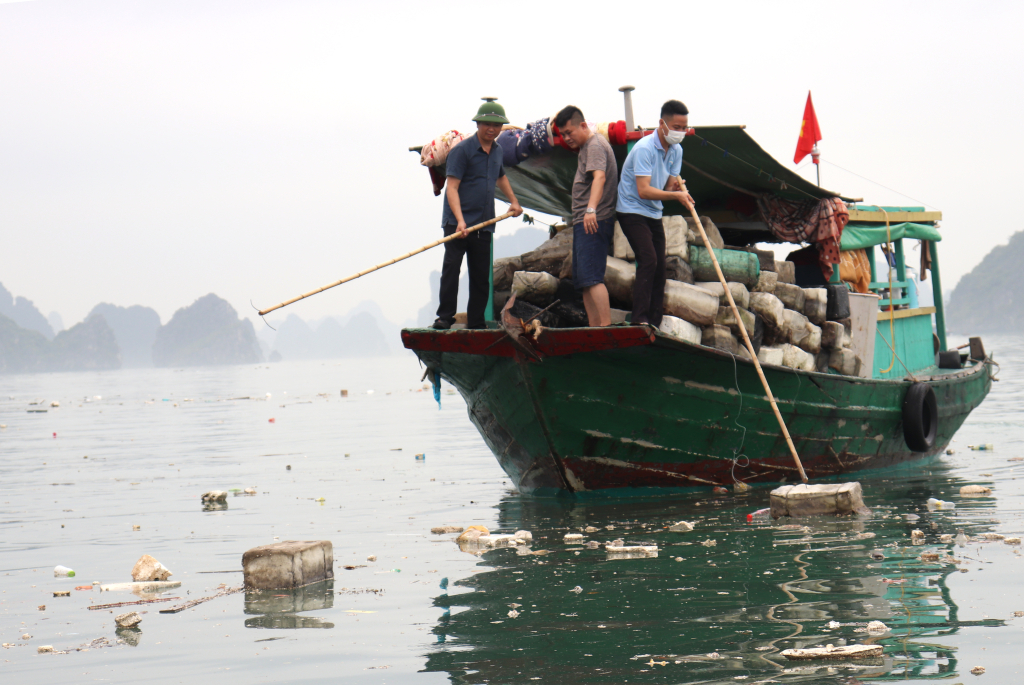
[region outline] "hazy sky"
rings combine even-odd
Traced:
[[[439,238],[441,201],[432,194],[427,172],[407,149],[451,128],[469,127],[481,95],[498,95],[514,123],[527,124],[573,102],[595,121],[622,119],[621,84],[633,84],[637,124],[655,125],[662,100],[678,97],[689,105],[692,124],[743,124],[762,146],[790,167],[806,95],[812,89],[823,134],[822,158],[944,211],[940,255],[946,289],[1019,228],[1017,163],[1024,157],[1021,130],[1024,5],[1018,2],[766,2],[529,4],[275,0],[37,0],[0,5],[0,283],[72,325],[100,301],[153,306],[165,322],[176,309],[211,291],[229,300],[242,314],[286,299]],[[364,299],[376,299],[395,322],[406,322],[429,298],[428,273],[440,267],[441,251],[433,251],[290,307],[305,320],[344,312]],[[916,204],[913,200],[823,163],[823,186],[879,204]]]

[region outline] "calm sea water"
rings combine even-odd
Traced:
[[[746,514],[767,505],[766,489],[742,497],[697,493],[661,501],[581,503],[535,500],[516,495],[466,416],[464,402],[445,388],[440,409],[419,381],[422,371],[413,357],[181,370],[151,370],[0,377],[0,557],[0,642],[0,680],[5,683],[192,682],[212,676],[233,683],[333,682],[358,683],[636,683],[966,681],[975,665],[987,668],[983,682],[1008,683],[1024,680],[1024,627],[1020,548],[1000,542],[939,543],[943,533],[1022,535],[1023,453],[1024,344],[1010,337],[985,340],[1002,366],[1001,381],[957,435],[953,456],[885,478],[862,479],[872,517],[747,525]],[[294,593],[234,594],[171,615],[158,610],[240,584],[243,551],[279,539],[331,539],[337,564],[335,581]],[[91,605],[140,599],[129,593],[74,589],[94,582],[129,582],[132,566],[142,553],[157,557],[183,585],[162,595],[182,600],[109,610],[89,611]],[[460,551],[449,535],[431,535],[429,528],[445,524],[486,526],[496,532],[533,531],[532,553],[500,548],[477,556]],[[882,643],[884,658],[856,663],[790,663],[777,654],[785,648],[845,643]],[[589,540],[658,544],[657,558],[619,560],[561,539],[589,526]],[[199,496],[207,490],[256,487],[256,496],[231,496],[223,508],[204,508]],[[114,615],[129,610],[147,611],[137,632],[116,631]],[[990,485],[994,496],[964,500],[958,490],[968,482]],[[663,527],[684,518],[697,526],[691,534],[668,533]],[[957,503],[954,511],[928,512],[929,496]],[[873,619],[892,628],[878,637],[862,630]],[[57,563],[76,569],[76,578],[53,578]],[[934,551],[959,563],[921,561],[922,552]],[[972,443],[994,443],[994,452],[969,451]],[[924,545],[911,545],[910,531],[924,530]],[[36,654],[42,644],[69,654]]]

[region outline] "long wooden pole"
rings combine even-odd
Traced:
[[[437,246],[459,238],[459,234],[455,233],[447,237],[429,244],[390,260],[379,264],[350,276],[334,282],[258,312],[262,316],[293,303],[355,279],[403,260]],[[500,216],[465,229],[467,234],[494,224],[500,221],[513,216],[513,212],[508,212]]]
[[[748,335],[714,251],[694,207],[691,204],[688,208],[707,249],[713,265],[725,292],[728,302],[741,334],[744,343],[749,353],[789,448],[802,480],[806,484],[808,479],[782,416],[780,412]],[[682,181],[680,177],[679,182],[682,187]]]

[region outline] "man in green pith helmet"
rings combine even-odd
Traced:
[[[467,329],[485,329],[485,311],[489,296],[491,244],[494,230],[494,225],[466,234],[466,228],[494,218],[495,186],[509,199],[512,216],[521,216],[522,211],[503,169],[501,146],[495,143],[503,125],[509,123],[503,107],[491,98],[485,98],[473,120],[477,123],[477,134],[462,141],[449,152],[446,162],[447,188],[444,201],[442,221],[445,237],[458,233],[460,237],[446,243],[440,286],[440,301],[433,329],[449,329],[454,322],[457,307],[458,285],[463,257],[467,258],[469,273],[469,299],[467,311]]]

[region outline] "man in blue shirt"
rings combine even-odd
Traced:
[[[688,122],[688,110],[684,104],[676,100],[669,100],[662,106],[659,124],[655,134],[644,137],[634,145],[622,167],[618,189],[617,218],[623,232],[636,256],[636,277],[633,289],[632,323],[659,326],[662,320],[664,303],[666,243],[662,221],[663,201],[675,200],[690,208],[694,200],[676,178],[681,170],[683,152],[680,144],[685,136]]]
[[[465,228],[494,218],[495,185],[501,189],[510,202],[510,210],[515,217],[521,215],[522,211],[503,169],[501,146],[494,144],[504,125],[508,123],[503,106],[486,97],[473,121],[477,122],[477,134],[460,142],[449,152],[446,162],[447,188],[444,201],[442,222],[445,237],[457,233],[461,236],[444,244],[445,249],[440,286],[440,300],[433,328],[447,331],[453,325],[457,307],[458,286],[463,256],[467,257],[469,276],[469,298],[467,310],[467,329],[486,329],[485,311],[489,295],[491,245],[494,225],[467,234]]]

